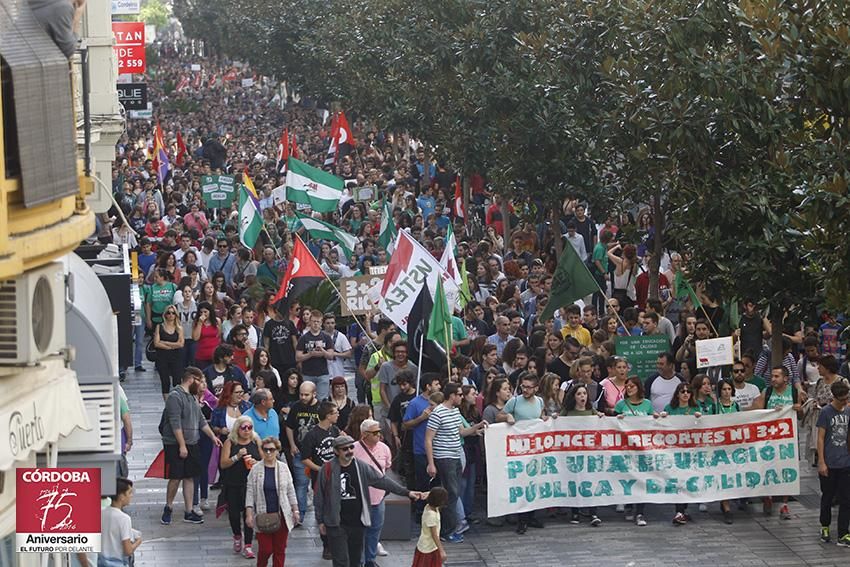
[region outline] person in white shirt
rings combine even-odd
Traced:
[[[587,260],[588,255],[585,244],[584,237],[576,233],[576,226],[574,222],[570,221],[567,225],[567,233],[566,238],[573,247],[579,257],[583,262]]]
[[[733,363],[732,374],[734,388],[733,397],[741,411],[750,409],[754,401],[759,397],[760,393],[759,388],[755,385],[746,381],[746,369],[741,361],[737,360]]]
[[[671,353],[660,353],[657,359],[657,373],[646,380],[645,387],[645,397],[650,400],[654,411],[659,413],[662,412],[672,399],[675,391],[679,384],[684,382],[681,378],[675,371],[676,366],[675,361],[675,356]]]
[[[343,359],[351,358],[353,350],[349,340],[344,333],[339,332],[336,328],[335,316],[331,313],[326,313],[323,318],[323,331],[330,336],[334,345],[334,357],[328,360],[328,372],[331,377],[341,376],[345,377],[344,364]]]
[[[127,560],[142,543],[141,534],[132,528],[131,518],[122,509],[131,503],[133,492],[133,483],[128,479],[116,478],[116,494],[112,501],[111,506],[104,508],[101,513],[102,517],[102,550],[98,562],[98,567],[107,567],[127,565]]]

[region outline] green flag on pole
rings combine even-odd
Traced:
[[[675,276],[674,281],[674,286],[676,297],[681,299],[685,294],[689,297],[695,310],[701,308],[701,303],[692,287],[681,271],[678,271]]]
[[[322,212],[331,212],[336,210],[342,194],[344,183],[342,179],[322,170],[309,165],[290,156],[287,161],[286,190],[286,197],[288,201],[309,205],[313,211]]]
[[[459,294],[460,301],[464,309],[468,303],[473,299],[469,288],[468,273],[466,267],[465,257],[461,263],[460,271],[461,277],[461,282]]]
[[[564,248],[553,277],[549,301],[539,319],[542,323],[552,317],[557,309],[573,303],[577,300],[600,290],[595,280],[572,246],[567,243]]]
[[[347,259],[350,259],[355,247],[358,242],[357,238],[345,231],[335,226],[312,217],[295,212],[301,225],[307,230],[311,237],[333,241],[339,243]]]
[[[245,185],[241,185],[239,193],[239,230],[240,240],[243,245],[248,248],[252,248],[255,246],[263,227],[262,217],[259,211],[258,204]]]
[[[443,287],[441,278],[437,278],[437,288],[433,308],[431,312],[428,327],[426,338],[441,344],[448,353],[451,348],[451,338],[452,320],[451,310],[448,305]]]
[[[392,210],[387,202],[385,195],[382,201],[381,208],[381,220],[378,240],[380,245],[386,250],[388,255],[392,254],[393,249],[397,234],[397,229],[394,222],[392,214]]]

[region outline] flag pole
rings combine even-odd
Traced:
[[[449,333],[449,324],[447,321],[444,325],[444,330],[446,341],[447,349],[446,347],[447,367],[447,380],[451,380],[451,367],[452,369],[451,360],[451,336]]]
[[[417,370],[417,383],[416,388],[418,393],[420,390],[420,384],[422,369],[422,364],[424,344],[424,337],[425,333],[423,331],[420,335],[419,356]]]
[[[610,299],[599,284],[598,280],[590,274],[597,288],[602,295],[605,299],[606,305],[610,306]],[[627,327],[617,311],[612,308],[610,309],[614,314],[614,315],[629,337],[631,333]]]

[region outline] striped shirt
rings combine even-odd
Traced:
[[[432,444],[434,459],[460,459],[460,452],[462,448],[460,429],[462,425],[460,411],[456,408],[447,408],[444,404],[440,404],[435,407],[428,420],[427,428],[436,432]]]

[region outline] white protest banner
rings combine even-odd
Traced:
[[[342,315],[346,316],[364,314],[372,312],[375,305],[369,298],[369,289],[374,286],[380,286],[383,279],[381,276],[369,275],[367,276],[359,276],[340,278],[338,282],[338,287],[340,291]]]
[[[700,503],[746,497],[799,494],[799,464],[795,415],[791,407],[780,410],[760,410],[696,418],[691,416],[609,418],[587,417],[561,417],[545,421],[535,420],[489,426],[485,434],[488,493],[488,516],[494,517],[552,507],[577,507],[635,503]]]
[[[435,295],[437,287],[437,279],[441,277],[448,305],[456,304],[459,289],[452,278],[440,265],[436,258],[407,232],[403,230],[398,233],[395,249],[391,257],[381,289],[380,310],[402,330],[406,332],[408,317],[423,283],[427,283],[431,296]]]
[[[704,368],[714,366],[732,365],[734,361],[734,353],[733,338],[730,336],[711,339],[696,340],[696,350],[697,368]]]
[[[244,87],[251,87],[255,84],[253,78],[243,78],[241,81],[241,86]]]

